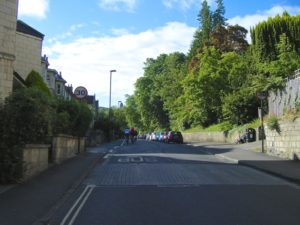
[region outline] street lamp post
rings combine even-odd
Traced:
[[[111,126],[110,127],[111,123],[111,94],[112,78],[112,73],[117,71],[115,70],[110,70],[110,82],[109,97],[109,114],[108,129],[108,137],[110,142],[111,138],[111,134],[110,130]]]
[[[263,154],[264,152],[264,136],[265,138],[264,130],[263,115],[264,117],[263,112],[263,100],[267,98],[268,93],[266,92],[259,92],[258,91],[257,96],[260,100],[259,116],[261,120],[261,142],[262,140],[261,145],[262,143],[261,150]]]

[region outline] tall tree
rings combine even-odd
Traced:
[[[201,35],[201,46],[205,46],[209,45],[210,41],[210,33],[212,29],[212,17],[211,13],[210,8],[206,0],[204,0],[202,3],[202,7],[198,16],[198,19],[200,23]]]
[[[227,20],[224,15],[225,15],[225,8],[223,2],[223,0],[216,0],[217,6],[217,7],[212,16],[212,25],[213,29],[217,28],[219,26],[226,26],[226,20]]]
[[[280,41],[280,36],[285,33],[290,42],[291,47],[295,50],[298,55],[300,55],[300,38],[299,40],[300,32],[300,15],[295,16],[291,16],[285,11],[282,16],[278,16],[271,18],[271,17],[266,21],[260,23],[254,27],[251,31],[251,37],[253,45],[255,49],[258,53],[258,55],[261,61],[267,61],[267,62],[278,59],[278,50],[276,46]]]

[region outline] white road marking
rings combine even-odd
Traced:
[[[73,215],[68,225],[72,225],[74,222],[80,211],[87,200],[91,193],[95,187],[95,185],[87,185],[84,190],[73,205],[68,212],[64,218],[60,225],[65,225],[66,222],[72,214],[73,212],[76,208],[79,203],[79,205],[77,209]]]

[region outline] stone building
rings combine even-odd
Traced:
[[[16,26],[17,16],[18,0],[5,0],[0,2],[0,102],[3,102],[6,97],[12,92],[13,82],[13,71],[14,73],[13,64],[15,59],[16,39]]]
[[[33,70],[42,74],[41,63],[42,46],[44,37],[44,35],[20,20],[18,20],[16,30],[16,58],[14,64],[14,68],[15,72],[21,76],[25,80],[30,72]]]
[[[46,80],[44,80],[50,90],[52,94],[62,98],[66,100],[70,100],[75,97],[74,93],[73,95],[73,90],[72,86],[68,86],[64,85],[68,82],[62,77],[62,75],[60,71],[58,74],[57,70],[53,69],[47,69]]]

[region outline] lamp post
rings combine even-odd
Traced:
[[[108,129],[108,138],[110,142],[111,138],[110,134],[111,134],[110,130],[111,126],[110,127],[111,123],[111,94],[112,78],[112,73],[117,71],[115,70],[110,70],[110,82],[109,97],[109,114]]]
[[[261,145],[262,143],[261,150],[263,154],[264,152],[264,140],[265,136],[264,131],[263,114],[263,100],[267,98],[268,94],[267,92],[259,92],[258,91],[257,96],[260,100],[260,107],[258,111],[259,112],[259,116],[261,120],[261,142],[262,140]]]

